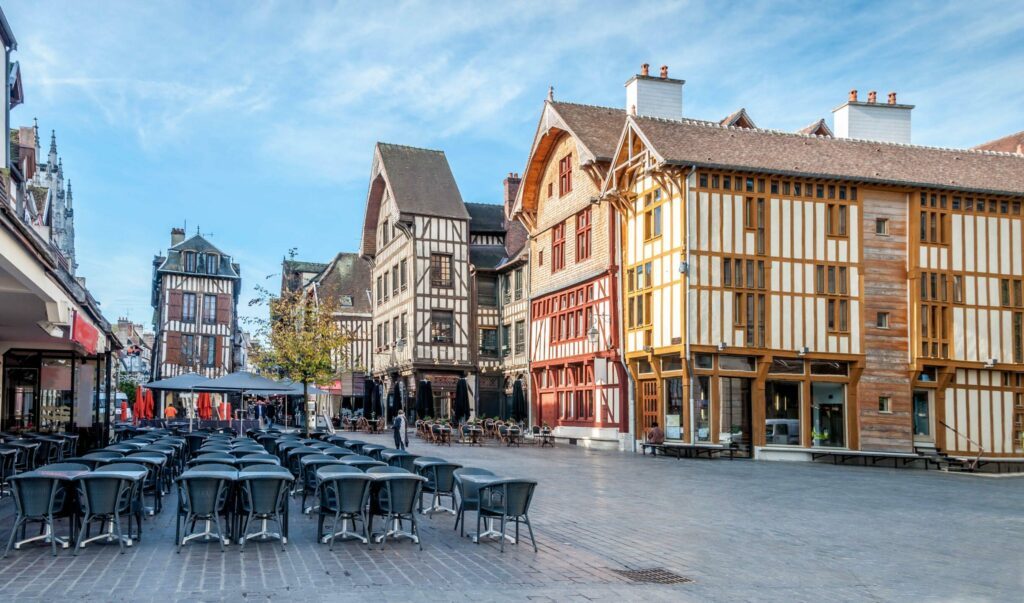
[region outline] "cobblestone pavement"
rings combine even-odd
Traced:
[[[1024,580],[1024,478],[997,479],[908,470],[844,467],[817,464],[664,459],[567,447],[535,449],[436,447],[413,440],[412,451],[510,475],[534,477],[540,481],[531,515],[541,552],[535,554],[526,543],[499,551],[496,541],[477,545],[453,532],[454,518],[442,514],[422,521],[423,552],[407,541],[368,548],[358,543],[337,543],[333,553],[314,542],[315,520],[298,515],[298,500],[292,502],[291,538],[285,553],[276,543],[248,544],[244,554],[231,545],[223,555],[215,545],[190,544],[179,555],[174,552],[173,494],[162,514],[144,522],[144,540],[120,556],[115,547],[95,546],[74,559],[67,550],[52,558],[49,548],[31,546],[0,561],[0,600],[256,601],[265,599],[410,601],[636,600],[653,601],[944,601],[949,600],[1020,601]],[[685,585],[636,584],[610,570],[664,568],[694,581]],[[11,499],[0,501],[0,532],[5,540],[13,517]],[[384,444],[388,437],[359,436]]]

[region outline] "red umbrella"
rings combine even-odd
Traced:
[[[208,420],[211,418],[211,410],[212,410],[210,397],[209,393],[204,392],[199,395],[197,406],[197,411],[201,419]]]
[[[122,422],[127,422],[128,405],[127,401],[122,401],[120,407],[120,418]]]
[[[144,407],[143,411],[146,419],[150,419],[150,420],[154,418],[153,407],[153,398],[152,391],[146,388],[143,395]]]

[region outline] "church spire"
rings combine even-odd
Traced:
[[[56,167],[57,159],[57,148],[56,143],[55,130],[51,130],[51,139],[49,151],[49,155],[48,162],[50,169],[54,169]]]
[[[71,211],[73,208],[73,197],[71,181],[70,178],[67,183],[66,198],[66,205],[68,210]]]

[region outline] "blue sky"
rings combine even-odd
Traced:
[[[168,245],[170,227],[187,223],[190,233],[198,227],[242,265],[246,298],[257,282],[277,285],[281,258],[294,246],[302,259],[323,260],[357,247],[373,144],[377,140],[444,149],[466,201],[499,202],[504,174],[522,170],[549,84],[557,99],[619,107],[625,105],[623,83],[645,62],[670,65],[671,76],[685,79],[685,115],[716,120],[743,106],[760,127],[794,130],[831,113],[851,89],[899,92],[899,101],[914,104],[914,143],[939,146],[969,146],[1024,129],[1024,14],[1016,2],[644,2],[408,3],[386,2],[165,2],[16,0],[2,4],[18,40],[26,102],[11,113],[15,126],[39,118],[41,131],[56,129],[66,175],[74,182],[79,269],[111,320],[125,314],[148,325],[151,258]]]

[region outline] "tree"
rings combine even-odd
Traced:
[[[338,301],[332,298],[318,298],[313,291],[299,290],[276,296],[264,288],[257,287],[258,297],[250,302],[251,306],[266,305],[268,316],[246,320],[256,326],[252,357],[255,364],[262,372],[275,374],[303,383],[303,402],[308,405],[308,385],[332,381],[338,374],[338,367],[344,359],[344,351],[348,338],[340,329],[335,316],[338,311]],[[315,416],[306,406],[306,426],[307,434]]]
[[[121,377],[117,385],[117,391],[124,393],[127,397],[129,406],[132,406],[135,402],[136,390],[138,384],[128,379]]]

